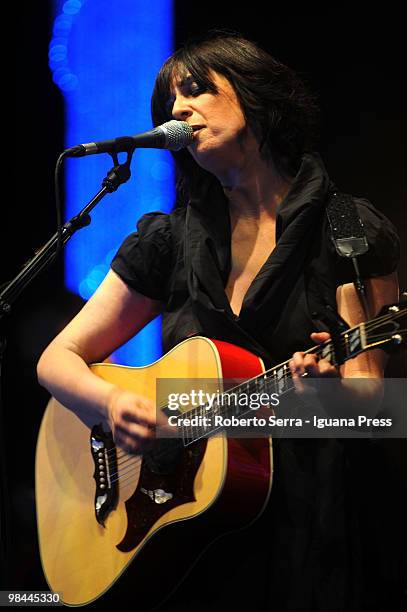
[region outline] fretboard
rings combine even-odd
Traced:
[[[216,417],[220,416],[224,418],[233,416],[237,418],[253,413],[253,409],[245,402],[245,398],[249,398],[254,394],[260,394],[265,393],[269,396],[276,394],[279,398],[294,389],[294,383],[289,366],[288,360],[228,390],[218,394],[212,405],[204,404],[182,413],[183,420],[190,419],[194,424],[181,426],[182,435],[185,446],[225,428],[221,426],[215,426]],[[352,358],[364,351],[366,346],[365,329],[365,323],[360,324],[340,334],[339,349],[342,355],[341,362]],[[325,359],[334,365],[338,365],[333,342],[328,341],[320,345],[311,348],[304,352],[316,354],[321,358]]]

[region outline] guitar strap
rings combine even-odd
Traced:
[[[357,257],[367,252],[369,248],[364,228],[356,207],[356,205],[351,195],[341,193],[335,190],[331,195],[326,208],[326,211],[331,231],[331,238],[338,254],[342,257],[346,257],[351,259],[355,273],[355,279],[354,283],[367,319],[371,318],[367,301],[365,284],[360,274]]]

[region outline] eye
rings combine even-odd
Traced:
[[[192,79],[188,77],[179,85],[180,95],[186,98],[189,97],[197,97],[203,93],[207,92],[207,87],[201,83]],[[171,95],[165,103],[165,110],[168,116],[172,116],[173,107],[176,100],[176,95]]]
[[[188,91],[189,89],[189,95],[194,96],[194,97],[199,95],[205,92],[207,90],[206,89],[203,84],[193,81],[189,84]]]
[[[205,91],[204,87],[201,85],[195,82],[192,82],[189,89],[190,91],[190,95],[195,96],[199,95]]]

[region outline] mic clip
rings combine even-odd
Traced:
[[[123,163],[119,163],[118,156],[116,152],[109,153],[114,163],[114,167],[108,172],[107,176],[103,179],[102,186],[110,193],[116,191],[120,185],[128,181],[131,175],[130,166],[132,158],[134,152],[134,148],[128,151],[126,161]]]

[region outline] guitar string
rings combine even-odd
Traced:
[[[137,456],[128,455],[126,469],[124,470],[113,473],[112,476],[117,476],[117,478],[111,478],[111,483],[119,482],[124,482],[130,478],[134,475],[134,470],[136,466],[141,464],[143,457],[139,455]],[[169,451],[164,451],[157,453],[156,457],[161,458],[165,457]],[[377,336],[381,339],[386,338],[386,336]],[[407,331],[403,329],[402,332]]]
[[[369,340],[379,341],[387,338],[387,335],[379,336],[372,336]],[[121,465],[125,464],[129,459],[129,456],[123,451],[123,454],[118,459],[125,458],[121,463]],[[264,377],[268,373],[274,369],[273,367],[271,370],[266,371],[259,376]],[[320,347],[312,347],[309,351],[311,351],[315,348],[317,349],[317,352],[321,352]],[[286,372],[288,379],[292,378],[291,373],[288,371]],[[397,330],[403,334],[406,330],[404,328]],[[164,406],[159,408],[160,411],[168,406]],[[198,410],[203,407],[200,406],[195,409]],[[246,381],[246,386],[251,381]],[[257,375],[255,378],[256,379],[260,378]],[[116,451],[112,448],[112,452]],[[233,391],[232,388],[229,393]],[[237,388],[239,387],[234,387]]]
[[[390,320],[390,319],[399,318],[404,312],[400,312],[395,315],[384,315],[376,319],[372,322],[365,323],[365,329],[370,330],[373,328],[378,326],[378,321],[383,322],[386,318]],[[129,455],[122,451],[118,458],[120,464],[120,459],[123,459],[121,466],[129,460]],[[385,340],[388,336],[386,335],[381,336],[372,336],[370,340],[380,341],[381,340]],[[259,376],[263,377],[273,370],[277,369],[284,366],[284,364],[279,365],[281,366],[276,366],[266,371]],[[316,347],[313,347],[304,353],[312,352],[314,349],[318,353],[322,351],[321,345]],[[342,344],[342,348],[346,348],[346,339],[344,338]],[[403,329],[399,329],[396,331],[403,333],[407,330]],[[158,409],[161,410],[168,407],[167,406],[163,406]],[[251,380],[247,380],[245,384],[249,384]],[[229,389],[229,393],[233,391],[233,389]],[[112,448],[112,452],[116,451]],[[286,365],[289,362],[285,362]],[[254,377],[258,379],[258,376]],[[119,450],[117,453],[121,452]],[[287,375],[290,377],[290,374]]]
[[[119,460],[123,458],[123,461],[119,461],[120,465],[123,465],[129,461],[132,455],[127,455],[123,450],[123,454],[119,455]],[[395,315],[385,315],[378,318],[382,320],[387,318],[390,319],[399,318],[403,314],[402,312]],[[372,340],[378,341],[387,339],[388,335],[384,335],[382,336],[374,336],[369,339]],[[306,353],[316,350],[317,353],[319,353],[323,350],[321,346],[317,346],[307,350]],[[266,371],[259,376],[264,377],[268,373],[276,369],[276,367]],[[378,326],[376,318],[373,323],[369,325],[370,329]],[[286,371],[286,378],[292,378],[290,371]],[[406,331],[404,328],[397,330],[402,333]],[[157,453],[157,458],[162,457],[161,453]],[[249,385],[250,379],[244,384]],[[168,406],[164,406],[159,408],[161,410]],[[116,449],[112,449],[111,453],[114,453]],[[259,375],[253,378],[258,380]],[[228,392],[230,393],[234,389],[230,389]],[[239,388],[240,385],[234,388]],[[344,345],[342,348],[346,348]],[[284,364],[281,364],[281,368]],[[201,406],[197,409],[202,408]],[[287,363],[289,362],[285,362],[285,365]],[[167,452],[166,450],[164,456]],[[278,365],[277,367],[278,370]]]
[[[121,480],[128,475],[134,474],[134,468],[139,462],[141,465],[141,458],[137,456],[138,457],[133,457],[134,461],[134,462],[129,463],[123,471],[119,473],[119,472],[112,473],[110,477],[110,481],[112,484]],[[117,479],[112,477],[117,476]]]
[[[126,464],[131,469],[136,465],[142,462],[143,456],[138,456],[134,457],[122,451],[123,454],[120,455],[119,459],[124,459],[121,462],[121,467]],[[387,319],[389,320],[393,320],[403,315],[403,311],[394,315],[385,315],[365,324],[365,329],[371,329],[379,326],[378,321],[382,322]],[[270,372],[286,365],[289,360],[279,366],[275,366],[249,380],[243,383],[248,385],[251,381],[263,377]],[[322,352],[323,348],[323,345],[319,345],[311,348],[304,352],[306,354],[315,351],[317,354]],[[388,339],[388,334],[382,334],[369,339],[377,341]],[[163,457],[170,452],[167,450],[156,454],[157,459]],[[117,479],[112,480],[112,483],[122,479],[130,470],[126,470],[122,475],[119,475]],[[291,371],[287,370],[286,374],[289,381],[292,377]],[[343,336],[342,348],[346,349],[346,338]],[[116,452],[117,454],[121,450],[111,449],[107,454]],[[403,333],[407,330],[403,328],[396,331]],[[168,407],[164,406],[159,408],[161,410]],[[228,393],[232,392],[234,389],[229,389]],[[114,476],[119,473],[119,471],[112,474]],[[236,388],[243,386],[239,385]]]
[[[115,480],[110,482],[115,482],[120,480],[120,484],[122,484],[134,477],[135,475],[133,468],[128,474],[127,476],[118,478]]]
[[[377,340],[375,339],[385,340],[389,338],[387,337],[389,336],[381,334],[383,335],[373,336],[375,335],[370,336],[370,340]],[[398,330],[397,328],[397,333],[401,333],[400,334],[407,332],[407,328],[399,328]]]
[[[123,455],[117,458],[122,460],[120,462],[118,459],[117,463],[118,467],[122,468],[122,467],[126,465],[131,457],[131,455],[127,454],[123,451]]]
[[[112,455],[116,452],[116,454],[121,453],[118,457],[118,461],[117,463],[121,466],[128,462],[133,456],[120,449],[117,451],[114,447],[107,452],[108,457]],[[157,453],[157,458],[161,458],[166,455],[169,451],[162,451],[161,453]],[[168,408],[166,404],[157,409],[161,411]],[[238,386],[228,390],[228,393],[232,393],[234,389],[238,388],[242,385],[238,385]],[[261,373],[260,377],[265,377],[263,376],[273,369]],[[290,379],[291,375],[287,369],[287,377]],[[247,384],[255,379],[250,379],[243,384]],[[204,406],[199,406],[194,409],[198,410]]]
[[[404,316],[407,314],[407,309],[405,309],[395,314],[384,315],[375,319],[368,321],[364,323],[364,328],[366,331],[370,331],[376,327],[380,326],[386,321],[391,322]],[[355,328],[351,328],[344,333],[348,334],[358,327],[356,325]]]

